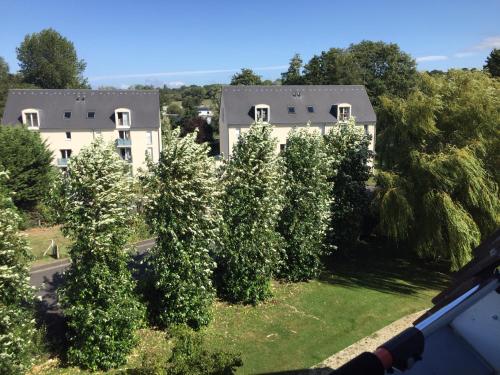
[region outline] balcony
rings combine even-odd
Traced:
[[[124,139],[118,138],[116,141],[116,146],[119,147],[130,147],[131,145],[131,139]]]
[[[60,167],[66,167],[68,163],[69,159],[70,158],[58,158],[57,161],[57,165]]]

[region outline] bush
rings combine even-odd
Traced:
[[[35,340],[36,332],[34,322],[34,293],[29,284],[29,267],[30,253],[26,239],[18,233],[18,225],[20,219],[8,195],[2,181],[5,177],[5,172],[0,172],[0,374],[5,375],[25,373],[30,367],[32,363],[32,357],[35,351]]]
[[[279,273],[280,277],[292,281],[308,280],[318,275],[321,256],[329,217],[331,185],[328,181],[328,171],[329,165],[322,137],[319,132],[308,129],[292,130],[288,137],[286,147],[282,154],[285,168],[284,185],[284,206],[281,213],[278,227],[284,242],[284,251]]]
[[[184,323],[196,328],[209,323],[211,306],[215,295],[212,280],[214,262],[209,253],[215,247],[219,240],[220,215],[218,185],[214,162],[208,155],[208,145],[195,143],[196,133],[192,133],[183,138],[179,138],[179,128],[165,134],[164,147],[157,164],[150,164],[149,173],[142,177],[146,201],[145,206],[146,218],[157,238],[156,244],[149,253],[146,260],[147,267],[143,289],[147,300],[150,317],[153,323],[161,327],[166,327],[172,324]]]
[[[108,369],[125,363],[127,355],[136,343],[135,331],[140,326],[143,315],[143,309],[134,295],[135,284],[127,267],[127,256],[124,249],[129,233],[129,224],[132,202],[131,180],[128,174],[128,165],[119,158],[114,145],[104,146],[102,139],[98,139],[89,146],[81,150],[79,154],[71,159],[68,168],[68,174],[63,183],[64,191],[62,206],[64,217],[63,233],[73,240],[70,252],[72,263],[66,274],[60,293],[60,301],[68,326],[68,335],[69,348],[67,354],[67,362],[89,369]]]
[[[276,229],[278,219],[282,206],[282,166],[276,151],[276,141],[271,135],[272,126],[268,124],[252,124],[248,132],[241,135],[235,147],[222,179],[224,190],[223,204],[224,230],[223,234],[224,248],[218,255],[221,293],[230,301],[254,304],[271,296],[270,283],[272,275],[276,268],[279,254],[280,237]]]

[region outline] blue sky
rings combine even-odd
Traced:
[[[77,0],[56,1],[48,0],[26,1],[0,0],[0,12],[2,19],[0,30],[0,56],[4,57],[14,72],[18,68],[15,50],[26,34],[52,27],[74,42],[79,56],[87,62],[86,76],[94,88],[103,85],[126,86],[133,83],[145,83],[177,85],[228,82],[233,74],[242,67],[251,67],[265,78],[276,79],[285,70],[291,56],[297,52],[306,61],[312,56],[332,47],[345,47],[365,39],[398,43],[402,49],[417,58],[419,69],[426,70],[456,67],[482,67],[485,59],[493,47],[500,48],[500,0],[462,1],[427,1],[340,1],[286,0],[248,1],[226,0],[182,1]]]

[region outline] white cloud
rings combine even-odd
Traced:
[[[457,58],[463,58],[472,56],[477,55],[477,52],[473,52],[472,51],[468,52],[459,52],[454,54],[453,56]]]
[[[484,39],[479,43],[472,47],[472,49],[477,50],[500,48],[500,36],[492,36]]]
[[[447,60],[448,58],[448,56],[440,55],[431,55],[427,56],[417,57],[416,60],[417,62],[421,62],[438,61]]]
[[[202,70],[180,71],[172,72],[144,73],[113,75],[97,76],[88,78],[91,81],[96,81],[117,79],[138,78],[164,77],[173,76],[185,76],[205,74],[230,73],[234,73],[240,71],[240,67],[239,69],[234,68],[230,69],[224,69]],[[277,66],[273,66],[251,68],[255,71],[260,71],[281,70],[289,67],[286,65],[281,65]]]
[[[170,88],[178,88],[186,85],[186,83],[181,81],[173,81],[171,82],[167,82],[166,85]]]

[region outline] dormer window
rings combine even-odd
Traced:
[[[260,104],[255,106],[255,121],[258,122],[269,122],[270,120],[270,107],[264,104]]]
[[[338,121],[341,122],[346,122],[350,119],[351,115],[351,105],[346,103],[344,103],[338,105]]]
[[[130,110],[125,108],[120,108],[115,110],[115,117],[116,125],[119,127],[130,127],[131,123],[131,121]]]
[[[39,128],[39,111],[35,109],[26,109],[22,111],[22,116],[23,124],[29,127],[30,128]]]

